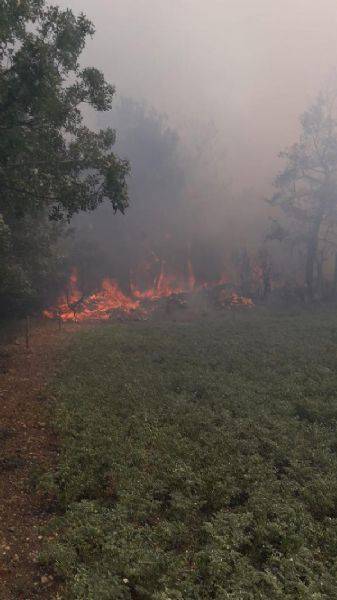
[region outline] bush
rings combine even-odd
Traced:
[[[336,410],[332,401],[336,387],[336,354],[332,351],[337,324],[335,314],[295,317],[252,313],[233,320],[229,317],[190,324],[162,324],[134,323],[122,326],[110,325],[80,334],[54,387],[59,400],[54,418],[63,442],[58,471],[52,475],[62,516],[53,525],[59,540],[47,549],[44,557],[65,580],[69,598],[80,599],[232,599],[331,599],[337,584],[335,527],[337,516]],[[315,419],[299,413],[298,406],[307,404]]]

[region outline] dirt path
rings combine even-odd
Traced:
[[[57,584],[49,573],[38,565],[37,556],[44,541],[41,531],[51,517],[47,504],[42,502],[31,490],[29,483],[32,471],[37,468],[50,466],[57,461],[57,439],[48,423],[47,402],[45,391],[46,384],[55,372],[58,361],[78,326],[73,324],[68,324],[59,331],[56,322],[45,322],[33,325],[32,330],[30,349],[26,349],[24,339],[20,339],[1,349],[0,372],[0,600],[33,599],[37,597],[50,600],[56,597]]]

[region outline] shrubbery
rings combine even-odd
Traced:
[[[56,496],[61,514],[52,527],[60,536],[46,549],[44,560],[51,562],[64,580],[70,597],[79,600],[149,598],[158,600],[227,599],[326,599],[334,597],[337,583],[337,535],[336,355],[337,318],[332,314],[274,317],[249,313],[233,321],[231,316],[192,324],[149,324],[111,325],[80,334],[55,385],[57,426],[61,436],[62,450],[58,471],[49,475],[49,488]]]

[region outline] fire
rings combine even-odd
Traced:
[[[68,294],[64,295],[60,298],[56,309],[52,310],[45,310],[44,315],[49,318],[54,318],[57,316],[64,321],[83,321],[88,319],[99,320],[108,320],[112,311],[119,309],[125,313],[129,313],[139,308],[139,301],[131,298],[124,294],[115,280],[111,279],[104,279],[100,291],[87,296],[80,292],[78,285],[78,277],[77,272],[74,268],[70,278]]]
[[[141,289],[134,280],[130,282],[130,294],[123,292],[116,280],[107,278],[103,280],[100,290],[89,294],[82,292],[80,288],[76,268],[72,271],[68,286],[68,291],[61,296],[54,309],[44,311],[44,315],[49,318],[59,318],[65,321],[108,320],[114,311],[118,311],[128,315],[135,313],[142,314],[149,310],[150,302],[154,308],[156,302],[165,298],[169,299],[183,294],[204,293],[213,288],[220,288],[228,282],[226,275],[222,275],[218,281],[212,283],[198,282],[193,269],[192,260],[188,259],[184,275],[173,273],[162,260],[159,273],[155,276],[152,284],[145,289]],[[238,306],[252,307],[253,303],[251,299],[243,297],[236,293],[220,289],[219,302],[220,306],[231,308]],[[149,265],[145,265],[145,272],[150,273],[151,269]]]
[[[166,263],[162,261],[159,275],[154,280],[153,286],[143,291],[138,288],[135,283],[131,282],[131,289],[134,297],[140,300],[157,300],[168,297],[172,295],[177,294],[193,292],[196,288],[196,279],[193,270],[192,264],[190,260],[188,260],[187,268],[188,272],[187,280],[183,277],[170,272],[167,268]]]
[[[219,296],[219,302],[220,306],[231,309],[238,307],[253,308],[254,304],[251,298],[246,297],[242,296],[235,292],[228,293],[226,290],[222,290]]]

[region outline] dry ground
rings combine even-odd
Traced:
[[[46,385],[54,373],[58,362],[66,350],[68,342],[78,326],[69,323],[59,331],[57,323],[51,322],[33,323],[31,330],[30,349],[26,348],[24,335],[1,348],[0,365],[0,600],[44,598],[55,598],[57,584],[49,573],[39,567],[37,557],[44,540],[42,532],[51,515],[51,507],[34,493],[29,482],[33,472],[44,467],[51,467],[57,459],[58,452],[57,439],[48,422],[48,399],[45,392]]]

